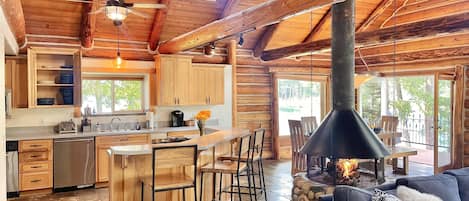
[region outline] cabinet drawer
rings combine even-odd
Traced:
[[[51,174],[48,172],[40,172],[38,173],[32,173],[20,174],[20,189],[21,191],[32,190],[43,189],[52,187],[52,181]]]
[[[50,155],[49,152],[25,152],[19,154],[19,162],[22,163],[27,162],[44,161],[53,160],[48,156]]]
[[[142,144],[149,143],[150,141],[150,135],[148,134],[138,134],[136,135],[126,135],[108,136],[96,137],[96,146],[101,147],[106,147],[122,145]]]
[[[48,161],[46,162],[35,162],[21,163],[20,166],[20,173],[37,172],[42,172],[52,170],[52,161]]]
[[[52,140],[33,140],[29,141],[20,141],[19,146],[19,152],[41,151],[48,151],[52,150]]]

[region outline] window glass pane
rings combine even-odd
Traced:
[[[138,80],[116,80],[115,83],[115,111],[141,111],[142,109],[142,81]]]
[[[87,106],[97,113],[108,113],[112,112],[112,80],[82,80],[82,110]]]
[[[301,120],[301,117],[310,116],[315,116],[318,122],[321,118],[321,84],[318,82],[304,81],[294,80],[278,79],[278,86],[279,128],[279,135],[290,135],[289,129],[288,120]]]

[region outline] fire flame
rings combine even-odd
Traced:
[[[344,178],[350,178],[350,177],[354,171],[358,168],[358,160],[356,159],[349,159],[351,160],[345,159],[340,159],[337,165]]]

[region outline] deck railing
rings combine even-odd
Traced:
[[[412,114],[405,118],[401,119],[398,126],[398,131],[402,132],[402,136],[401,141],[413,144],[427,145],[429,147],[434,145],[434,139],[433,118],[427,118],[423,115],[418,115]],[[440,118],[439,123],[439,130],[438,143],[439,147],[445,148],[449,148],[451,143],[451,131],[450,120],[442,118]]]

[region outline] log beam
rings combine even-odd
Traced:
[[[463,13],[461,14],[453,15],[429,20],[382,29],[374,31],[357,33],[355,42],[357,47],[369,46],[394,42],[400,42],[413,39],[430,37],[434,37],[440,34],[452,33],[457,32],[464,31],[469,29],[469,23],[466,22],[469,20],[469,13]],[[329,50],[331,45],[331,39],[324,39],[326,40],[313,41],[287,47],[265,51],[261,57],[263,60],[268,61],[309,52],[319,52]]]
[[[303,42],[307,42],[312,41],[314,36],[317,35],[322,28],[326,22],[327,20],[331,20],[331,9],[330,7],[320,20],[311,31],[305,38],[303,41]]]
[[[171,54],[190,49],[218,40],[222,39],[244,32],[255,30],[269,25],[274,24],[293,16],[316,9],[320,8],[344,1],[345,0],[271,0],[259,5],[231,15],[203,26],[190,32],[181,35],[162,43],[159,48],[159,53]]]
[[[149,40],[149,46],[152,51],[156,50],[159,44],[160,39],[164,24],[166,20],[167,12],[167,8],[169,8],[169,6],[170,0],[160,0],[159,2],[160,4],[164,4],[168,7],[165,9],[157,9],[155,15],[153,22],[152,30],[148,42]]]
[[[239,0],[227,0],[227,1],[223,10],[220,16],[220,19],[228,16],[232,14],[234,9],[235,8],[236,8],[239,3]]]
[[[267,26],[265,30],[260,39],[256,44],[255,49],[254,47],[253,53],[255,57],[259,57],[263,54],[262,53],[268,45],[272,38],[274,34],[280,25],[280,23],[276,23],[278,24],[275,24]]]
[[[96,16],[98,15],[91,15],[88,13],[95,11],[97,8],[97,2],[96,0],[92,0],[91,3],[84,3],[83,6],[82,10],[81,31],[80,35],[81,41],[81,45],[86,48],[91,48],[93,44],[93,40],[96,24]]]
[[[16,41],[20,47],[24,45],[26,38],[25,20],[21,2],[21,0],[1,0],[0,3],[1,8],[2,8],[9,25],[9,26],[15,37]]]
[[[367,30],[370,26],[376,22],[378,22],[379,18],[383,19],[381,21],[383,22],[394,14],[395,10],[398,10],[395,8],[399,8],[405,5],[406,0],[396,0],[398,1],[392,0],[382,0],[369,16],[356,28],[356,32],[362,32]]]

